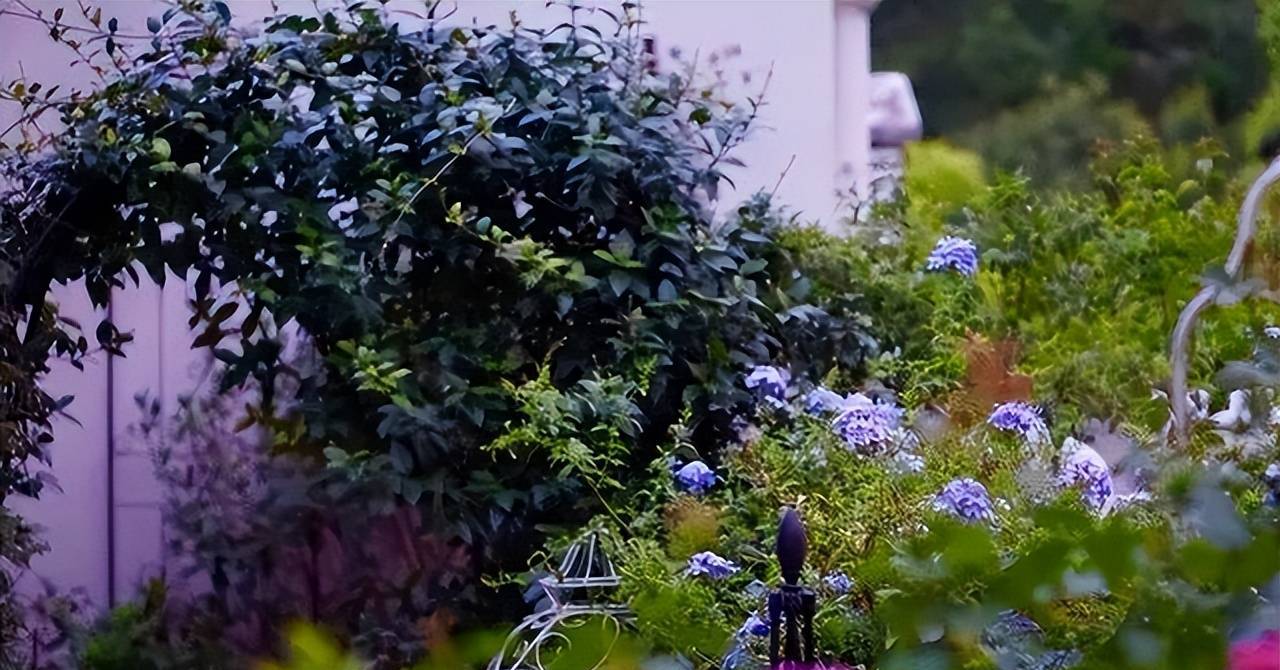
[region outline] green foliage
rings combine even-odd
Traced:
[[[1104,625],[1103,643],[1086,656],[1085,667],[1127,668],[1132,667],[1220,667],[1225,643],[1218,621],[1251,597],[1243,583],[1265,583],[1277,570],[1274,529],[1259,526],[1251,541],[1238,548],[1218,547],[1204,541],[1168,543],[1168,528],[1140,526],[1122,517],[1099,522],[1080,512],[1049,507],[1035,513],[1035,523],[1040,537],[1014,559],[998,560],[986,530],[979,527],[944,524],[914,542],[904,558],[922,566],[942,564],[942,570],[928,568],[900,583],[881,611],[904,643],[889,660],[921,654],[914,644],[927,631],[942,632],[941,640],[926,636],[932,655],[950,659],[946,667],[966,667],[983,654],[976,646],[975,624],[982,625],[997,611],[1009,609],[1038,614],[1041,621],[1061,620],[1062,608],[1045,600],[1048,592],[1077,603],[1120,603],[1119,616],[1105,614],[1098,606],[1074,608],[1086,614],[1085,623]],[[1084,640],[1062,631],[1049,636],[1076,646]],[[1251,568],[1237,573],[1227,564],[1237,560]]]
[[[779,505],[796,505],[803,512],[809,535],[809,567],[802,581],[818,587],[823,605],[816,622],[820,650],[847,663],[867,663],[879,667],[915,667],[927,656],[940,668],[997,667],[991,648],[980,645],[982,632],[1002,612],[1013,610],[1031,617],[1045,629],[1042,651],[1079,649],[1088,668],[1221,668],[1229,628],[1267,605],[1256,589],[1280,572],[1274,507],[1243,517],[1230,504],[1223,476],[1152,444],[1165,472],[1182,474],[1153,487],[1154,502],[1101,514],[1082,505],[1075,492],[1037,479],[1035,467],[1051,467],[1052,456],[1006,439],[988,428],[952,429],[941,439],[918,446],[925,463],[921,472],[905,472],[889,459],[849,453],[823,420],[800,415],[757,415],[759,436],[726,451],[720,474],[727,483],[705,495],[698,504],[721,510],[720,554],[740,563],[742,572],[720,581],[684,576],[670,544],[637,523],[630,527],[638,535],[615,553],[624,581],[619,597],[634,606],[639,634],[656,648],[680,651],[701,668],[720,667],[715,649],[725,649],[725,635],[764,604],[750,582],[775,583],[778,574],[769,555]],[[964,524],[932,511],[932,499],[946,482],[962,476],[979,477],[999,504],[993,524]],[[838,569],[853,577],[854,589],[846,595],[829,591],[820,578]],[[734,643],[761,653],[759,638]],[[644,517],[649,506],[643,503],[626,514]],[[1243,485],[1256,492],[1256,478]]]
[[[705,642],[691,644],[696,627],[714,622],[728,632],[763,604],[751,581],[777,582],[770,551],[780,505],[800,508],[809,532],[809,568],[802,580],[820,588],[819,648],[838,659],[878,667],[1005,668],[980,636],[1001,611],[1014,610],[1029,616],[1045,629],[1039,652],[1080,650],[1085,667],[1221,668],[1229,634],[1265,606],[1255,590],[1280,572],[1273,508],[1259,506],[1261,467],[1275,457],[1274,429],[1265,427],[1252,455],[1242,458],[1211,425],[1200,426],[1186,454],[1170,451],[1160,439],[1168,405],[1149,399],[1166,371],[1168,332],[1203,270],[1220,263],[1232,240],[1239,187],[1217,174],[1218,155],[1210,145],[1189,157],[1163,155],[1145,140],[1108,150],[1095,164],[1093,189],[1072,194],[1036,190],[1026,178],[1004,175],[961,206],[907,191],[908,202],[878,208],[875,221],[854,224],[849,238],[835,239],[815,228],[796,227],[779,235],[782,258],[810,278],[812,294],[865,315],[886,350],[870,371],[913,411],[923,468],[913,472],[888,457],[851,453],[823,419],[799,410],[756,410],[734,441],[709,457],[722,481],[697,500],[673,490],[665,466],[617,497],[614,512],[628,520],[617,532],[635,534],[618,557],[625,583],[621,597],[638,606],[640,633],[659,648],[682,651],[701,667],[714,666]],[[1113,418],[1140,448],[1111,464],[1143,462],[1153,501],[1099,515],[1055,483],[1057,440],[1081,435],[1089,418]],[[1275,307],[1248,300],[1216,306],[1197,332],[1196,383],[1207,387],[1227,360],[1249,358],[1227,369],[1249,369],[1248,387],[1274,385],[1275,347],[1259,339],[1260,326],[1273,322]],[[1035,449],[980,423],[1001,392],[1025,394],[1044,408],[1058,439]],[[998,503],[994,524],[960,524],[932,510],[933,499],[946,483],[961,476],[979,479]],[[923,272],[924,257],[941,234],[969,236],[983,253],[977,277]],[[741,564],[742,572],[720,581],[684,577],[682,560],[706,548]],[[1272,282],[1273,237],[1262,234],[1252,249],[1249,286],[1232,284],[1243,295]],[[750,667],[763,642],[735,635],[727,656]],[[837,372],[823,381],[837,391],[884,388]],[[848,594],[830,593],[820,578],[838,569],[854,579]],[[716,525],[685,532],[684,520],[715,515]],[[1268,416],[1272,396],[1257,391],[1254,415]]]
[[[1272,0],[1258,0],[1259,18],[1259,34],[1270,58],[1275,71],[1280,71],[1280,4]]]
[[[172,668],[212,669],[226,667],[225,662],[213,649],[200,650],[188,648],[174,639],[166,611],[168,594],[165,585],[160,580],[152,580],[148,585],[140,599],[114,608],[90,632],[79,655],[76,667],[92,670],[165,670]]]
[[[301,625],[293,627],[289,636],[289,660],[287,666],[274,663],[264,663],[261,670],[360,670],[365,666],[353,656],[347,654],[330,639],[314,628]]]
[[[961,207],[908,191],[909,206],[881,208],[874,226],[896,228],[900,244],[875,246],[861,239],[832,240],[818,230],[794,229],[779,239],[814,284],[814,293],[834,303],[834,296],[846,296],[878,334],[883,352],[872,367],[873,374],[900,392],[910,405],[931,402],[953,406],[974,393],[954,394],[960,389],[1006,384],[1005,374],[1029,374],[1038,398],[1058,407],[1068,427],[1079,417],[1124,417],[1155,430],[1166,420],[1162,409],[1147,399],[1166,374],[1168,338],[1183,302],[1195,292],[1199,277],[1222,263],[1235,235],[1236,202],[1242,188],[1222,177],[1220,153],[1207,144],[1188,157],[1168,156],[1141,139],[1108,149],[1094,164],[1093,188],[1075,193],[1045,192],[1023,177],[1004,175]],[[1248,357],[1260,328],[1280,317],[1273,306],[1258,300],[1220,306],[1199,326],[1193,372],[1197,383],[1207,384],[1225,362]],[[982,255],[981,270],[974,281],[922,272],[925,258],[935,241],[946,233],[973,239]],[[1250,275],[1268,286],[1275,286],[1276,237],[1264,225],[1251,257]],[[972,365],[973,335],[994,343],[1008,343],[1013,355],[994,370]]]
[[[1264,95],[1257,100],[1254,107],[1246,116],[1242,124],[1243,141],[1245,149],[1250,152],[1259,152],[1270,136],[1280,130],[1280,85],[1273,84]]]
[[[76,325],[58,321],[46,298],[51,284],[82,279],[94,305],[144,270],[159,283],[168,271],[193,279],[195,347],[208,348],[225,367],[224,388],[255,382],[262,399],[248,417],[270,429],[274,450],[330,461],[336,475],[368,476],[423,510],[428,532],[475,549],[472,577],[525,567],[540,530],[581,521],[599,509],[586,490],[623,480],[686,406],[698,416],[693,442],[711,446],[728,433],[731,417],[756,401],[740,384],[740,371],[756,362],[790,361],[798,374],[822,375],[837,364],[856,371],[874,344],[856,314],[809,304],[805,279],[774,266],[777,214],[762,197],[717,222],[710,207],[734,149],[751,131],[760,100],[731,101],[687,71],[658,77],[643,68],[638,18],[625,6],[612,36],[572,20],[552,29],[445,28],[433,18],[422,32],[404,32],[383,9],[358,3],[314,17],[270,16],[255,36],[237,36],[224,3],[177,6],[156,21],[168,29],[132,60],[120,57],[104,89],[56,106],[68,128],[38,153],[27,143],[7,153],[3,202],[4,369],[25,386],[7,415],[0,471],[5,492],[39,487],[20,466],[28,456],[40,457],[50,414],[65,405],[38,390],[50,353],[77,359],[89,346]],[[284,361],[280,331],[297,327],[321,364],[300,372]],[[126,337],[105,323],[97,338],[113,352]],[[452,588],[470,599],[473,580],[459,580]],[[19,338],[27,313],[39,315]],[[644,379],[618,381],[640,369]]]
[[[974,153],[940,140],[927,140],[909,144],[906,149],[906,170],[903,187],[906,192],[912,194],[912,203],[923,202],[944,207],[957,207],[967,202],[980,193],[984,186],[985,167],[982,158]]]
[[[1201,140],[1219,135],[1209,94],[1204,86],[1192,86],[1180,91],[1169,100],[1161,111],[1158,126],[1162,140],[1168,145],[1193,145]]]
[[[602,670],[638,670],[641,662],[652,657],[650,650],[630,631],[618,628],[616,621],[587,619],[564,631],[560,644],[544,648],[540,660],[545,670],[585,670],[590,667]],[[262,670],[363,670],[369,666],[355,655],[343,650],[332,637],[320,630],[304,624],[296,624],[290,631],[288,658],[283,663],[265,662],[258,666]],[[503,642],[503,636],[493,632],[483,631],[465,634],[437,645],[426,659],[413,666],[413,670],[479,670],[486,667]]]
[[[121,68],[103,91],[58,107],[70,129],[42,153],[8,155],[0,273],[7,280],[0,318],[6,393],[0,495],[39,487],[20,459],[41,457],[50,415],[64,405],[39,391],[51,353],[78,361],[90,345],[46,300],[52,283],[82,279],[96,305],[140,267],[160,281],[168,270],[194,279],[196,342],[223,363],[221,396],[191,401],[173,439],[193,448],[189,471],[160,456],[172,533],[186,550],[182,570],[210,580],[183,616],[168,614],[163,592],[109,614],[85,649],[85,667],[222,667],[291,647],[285,669],[391,667],[474,668],[494,651],[493,636],[453,637],[454,624],[472,628],[528,610],[505,585],[583,523],[610,529],[622,584],[616,596],[636,613],[636,637],[585,624],[545,659],[551,668],[634,668],[653,655],[681,656],[700,670],[759,654],[762,642],[739,629],[779,577],[771,548],[780,506],[798,506],[810,529],[807,582],[822,591],[818,641],[825,654],[881,667],[991,667],[979,635],[997,612],[1017,609],[1039,621],[1050,649],[1080,649],[1088,667],[1221,667],[1228,629],[1259,610],[1259,587],[1279,571],[1275,517],[1257,481],[1274,439],[1237,464],[1219,432],[1202,425],[1184,455],[1160,442],[1167,409],[1148,397],[1164,372],[1168,331],[1199,276],[1219,283],[1240,189],[1219,174],[1224,155],[1208,144],[1165,157],[1143,142],[1106,146],[1078,193],[1048,193],[1032,184],[1065,179],[1097,135],[1126,135],[1142,122],[1127,104],[1111,106],[1090,71],[1119,72],[1108,21],[1137,30],[1132,3],[1054,4],[1052,26],[1030,26],[1021,5],[985,3],[952,60],[984,68],[985,95],[1020,105],[978,138],[997,168],[1027,167],[985,186],[977,158],[937,143],[914,147],[906,201],[881,205],[840,239],[791,222],[762,197],[713,222],[708,206],[761,101],[730,102],[686,73],[656,78],[641,67],[637,19],[624,12],[614,38],[571,22],[551,30],[466,28],[404,33],[377,8],[269,18],[257,37],[232,36],[222,3],[166,14],[184,28]],[[1139,435],[1153,500],[1100,513],[1054,482],[1056,444],[1027,445],[982,423],[993,401],[1034,398],[1061,439],[1091,418],[1118,419]],[[910,443],[922,463],[850,451],[829,422],[796,406],[816,383],[899,401],[912,411]],[[1230,359],[1256,383],[1278,376],[1274,353],[1253,343],[1274,310],[1239,300],[1199,328],[1193,381],[1203,386]],[[959,524],[933,508],[939,489],[960,476],[980,480],[995,499],[993,523]],[[982,257],[977,277],[924,271],[925,256],[943,233],[974,239]],[[1239,81],[1217,81],[1168,113],[1180,137],[1237,93],[1250,71]],[[1262,235],[1251,250],[1250,281],[1224,286],[1227,303],[1272,287],[1280,237]],[[764,362],[790,368],[793,398],[772,407],[744,389],[743,371]],[[1050,105],[1028,93],[1028,67],[1095,48],[1088,58],[1058,62],[1064,83]],[[671,465],[697,458],[716,470],[716,484],[700,496],[676,490]],[[711,549],[742,567],[722,580],[686,574],[686,560]],[[1223,45],[1240,29],[1230,12],[1203,42]],[[1001,30],[1010,48],[977,53],[991,38],[974,25]],[[113,350],[128,338],[106,323],[97,338]],[[1184,2],[1172,23],[1200,18],[1204,6]],[[838,570],[854,579],[846,594],[822,580]],[[1256,393],[1258,424],[1269,414],[1271,397]]]
[[[912,78],[929,134],[957,140],[981,154],[991,164],[1004,170],[1024,166],[1042,183],[1076,187],[1087,186],[1086,154],[1094,140],[1127,138],[1123,131],[1142,121],[1173,147],[1201,140],[1205,130],[1217,128],[1236,156],[1251,156],[1257,145],[1237,143],[1234,125],[1266,91],[1269,81],[1267,49],[1274,54],[1276,13],[1272,0],[1267,0],[1177,0],[1156,5],[1146,0],[1061,0],[1049,3],[1008,0],[886,0],[875,11],[872,53],[877,69],[903,71]]]
[[[1096,142],[1117,141],[1147,132],[1146,123],[1130,103],[1108,100],[1104,81],[1091,78],[1079,83],[1050,87],[1042,97],[1031,100],[1024,105],[1001,112],[960,136],[962,144],[979,149],[992,167],[1010,172],[1020,170],[1039,185],[1081,187],[1087,185],[1088,175],[1081,167],[1089,164]]]
[[[620,572],[624,581],[619,597],[627,600],[636,614],[638,632],[658,650],[678,652],[706,663],[712,663],[723,651],[736,622],[731,621],[722,600],[730,591],[704,582],[672,576],[678,568],[684,566],[684,557],[677,561],[670,560],[658,543],[638,538],[621,547]]]
[[[519,406],[523,419],[518,425],[508,425],[505,433],[484,448],[518,458],[526,458],[531,453],[546,452],[551,464],[560,468],[552,475],[560,478],[580,477],[594,488],[620,486],[610,473],[618,471],[640,431],[640,409],[630,400],[637,391],[634,384],[617,377],[599,380],[582,379],[567,391],[562,391],[551,383],[549,369],[544,366],[537,378],[517,387],[508,382],[508,390]]]
[[[1051,95],[1051,82],[1079,82],[1090,76],[1101,75],[1113,97],[1133,102],[1149,116],[1161,109],[1163,102],[1188,85],[1207,84],[1217,121],[1227,121],[1246,109],[1267,82],[1264,44],[1274,43],[1270,0],[1259,0],[1264,15],[1260,23],[1253,0],[1180,0],[1160,4],[1158,12],[1145,0],[1069,0],[1057,2],[1019,2],[1015,0],[887,0],[877,9],[872,50],[876,68],[905,71],[915,82],[925,120],[932,132],[950,134],[977,127],[999,111]]]

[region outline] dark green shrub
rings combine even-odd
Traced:
[[[403,499],[420,507],[429,531],[472,547],[478,572],[523,567],[545,529],[584,519],[600,502],[595,487],[653,459],[646,451],[688,405],[696,415],[695,443],[709,446],[725,435],[732,412],[752,406],[739,374],[754,362],[789,361],[795,373],[820,375],[837,362],[856,366],[872,343],[859,322],[805,304],[804,281],[773,266],[775,217],[763,200],[715,222],[710,207],[734,149],[750,131],[759,101],[730,102],[683,74],[656,77],[641,66],[635,17],[623,14],[614,37],[571,21],[552,30],[428,27],[405,33],[371,5],[308,17],[274,16],[253,36],[232,30],[225,5],[215,2],[192,13],[172,9],[151,28],[172,27],[99,92],[59,108],[69,129],[52,140],[51,153],[10,156],[11,194],[2,205],[8,318],[44,307],[50,282],[82,279],[98,305],[140,265],[159,282],[167,268],[193,279],[198,347],[210,347],[227,368],[226,386],[256,378],[265,398],[255,416],[272,429],[276,447],[358,473],[377,470]],[[559,452],[509,434],[540,414],[519,407],[536,397],[521,393],[545,371],[543,392],[555,395],[568,423]],[[282,365],[277,325],[300,328],[323,363],[311,373]],[[592,397],[640,411],[602,443]],[[30,337],[54,337],[81,351],[88,345],[65,325],[43,319]],[[26,352],[25,382],[40,375],[45,357]],[[612,472],[599,482],[584,481],[588,463],[607,463]],[[287,402],[274,396],[280,377],[296,388]],[[20,426],[39,425],[48,415],[47,403]],[[109,323],[98,334],[109,345],[121,339]]]

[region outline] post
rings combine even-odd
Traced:
[[[871,84],[870,79],[870,16],[880,0],[837,0],[834,4],[835,56],[835,73],[836,169],[837,191],[848,191],[851,187],[860,198],[868,198],[870,153],[869,121]]]
[[[784,582],[770,594],[768,602],[770,633],[769,650],[771,670],[778,670],[791,662],[816,663],[813,622],[816,611],[816,594],[811,590],[798,584],[807,551],[806,531],[798,513],[794,508],[788,507],[783,512],[779,527],[776,551]]]

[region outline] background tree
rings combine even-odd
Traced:
[[[1172,2],[1081,0],[885,0],[874,15],[872,52],[876,68],[903,71],[912,77],[929,134],[953,137],[991,158],[995,168],[1013,169],[1020,165],[1001,151],[988,152],[995,138],[981,131],[991,118],[1002,113],[1030,117],[1022,125],[1043,127],[1047,122],[1037,121],[1061,94],[1061,86],[1082,84],[1097,76],[1107,99],[1133,107],[1161,136],[1170,122],[1166,110],[1188,89],[1203,88],[1203,113],[1224,129],[1240,119],[1264,91],[1268,82],[1266,51],[1258,36],[1258,7],[1250,0],[1177,0]],[[1058,173],[1083,173],[1083,163],[1060,166]],[[1090,126],[1087,109],[1074,121]],[[1224,133],[1233,147],[1234,130]],[[1084,151],[1094,137],[1082,138]],[[1255,147],[1243,147],[1250,155]]]

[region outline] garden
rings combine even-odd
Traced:
[[[1096,144],[1075,187],[1039,183],[1020,171],[973,171],[968,153],[936,140],[913,147],[898,198],[843,213],[837,234],[765,191],[711,213],[767,99],[737,99],[697,68],[651,72],[632,5],[619,4],[611,31],[567,20],[548,26],[401,29],[377,3],[269,18],[250,36],[235,30],[226,4],[189,1],[147,22],[152,38],[127,44],[99,14],[92,45],[51,13],[40,17],[51,38],[97,54],[103,85],[71,97],[21,81],[0,95],[32,121],[53,114],[66,129],[0,146],[0,564],[0,668],[549,669],[1165,669],[1262,670],[1280,667],[1280,198],[1267,189],[1280,175],[1273,150],[1257,161],[1208,138],[1175,148],[1143,134]],[[217,382],[168,413],[137,397],[147,419],[131,433],[165,484],[166,532],[181,568],[149,583],[135,601],[95,613],[70,593],[17,594],[11,581],[43,548],[39,533],[6,502],[40,495],[56,419],[78,412],[74,397],[53,397],[45,383],[53,364],[126,353],[129,322],[82,323],[62,316],[50,291],[76,281],[102,307],[115,289],[188,277],[195,347],[217,360]],[[1263,1],[1260,31],[1280,72],[1280,6]]]

